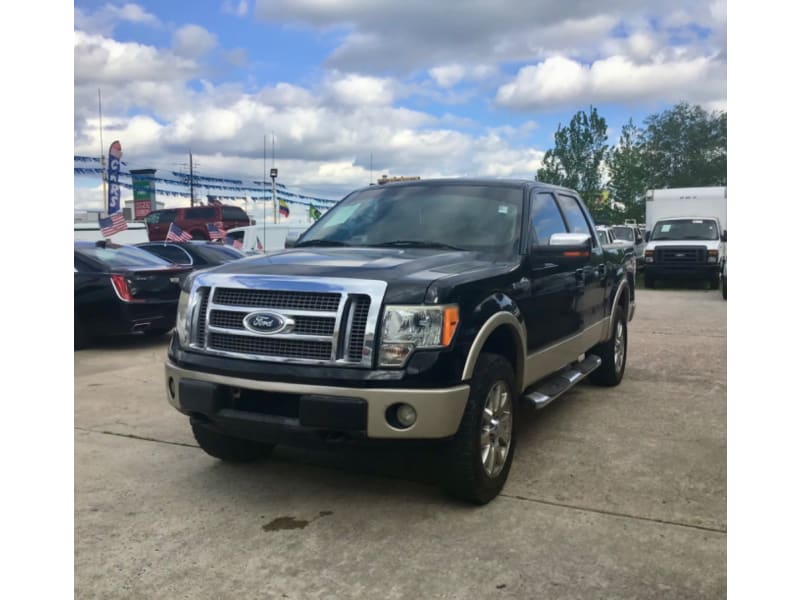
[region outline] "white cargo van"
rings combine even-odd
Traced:
[[[727,234],[727,187],[702,187],[698,188],[674,188],[648,191],[646,197],[646,238],[644,279],[645,287],[653,288],[658,279],[706,279],[713,290],[719,287],[720,265],[724,263]]]

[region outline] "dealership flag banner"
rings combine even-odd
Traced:
[[[108,216],[121,211],[119,177],[122,152],[120,141],[114,141],[111,145],[109,150],[107,180],[108,180],[108,199],[107,210]]]

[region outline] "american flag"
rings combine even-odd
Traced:
[[[242,249],[243,245],[241,241],[232,237],[228,236],[226,239],[227,244],[232,246],[237,249]]]
[[[217,223],[213,224],[209,223],[207,227],[209,235],[209,239],[213,241],[218,240],[224,240],[226,236],[226,231],[221,227],[221,223]]]
[[[124,230],[128,229],[127,222],[122,212],[116,212],[106,218],[99,218],[99,224],[101,228],[102,235],[105,237],[109,237]]]
[[[189,241],[193,238],[190,233],[185,231],[178,227],[175,223],[171,223],[169,230],[166,237],[166,241],[173,241],[180,242],[185,241]]]

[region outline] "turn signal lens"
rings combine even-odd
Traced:
[[[442,345],[447,346],[450,344],[453,338],[459,322],[459,310],[458,306],[449,306],[445,308],[444,315],[442,337]]]

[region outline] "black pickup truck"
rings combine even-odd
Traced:
[[[627,325],[635,312],[635,261],[628,252],[600,245],[590,214],[575,191],[524,180],[445,179],[370,186],[351,193],[313,225],[290,248],[263,256],[248,258],[194,274],[184,284],[166,366],[167,400],[189,418],[197,442],[208,454],[226,461],[247,461],[267,455],[275,444],[352,440],[443,440],[433,447],[446,454],[447,489],[458,497],[482,505],[498,495],[510,471],[515,447],[519,405],[544,406],[586,377],[599,385],[614,386],[622,380],[626,365]]]

